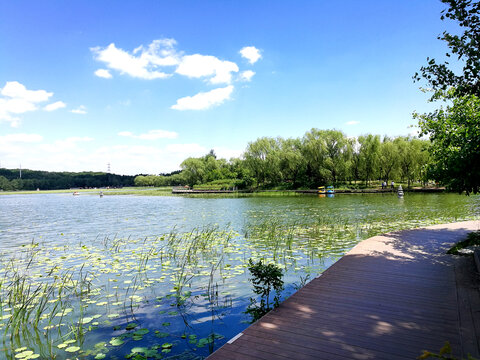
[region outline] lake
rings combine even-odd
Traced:
[[[451,194],[406,194],[403,200],[392,194],[358,195],[337,195],[332,198],[321,198],[314,195],[228,198],[215,197],[199,198],[165,196],[107,196],[59,194],[0,195],[0,329],[3,339],[0,356],[6,359],[65,358],[112,359],[153,359],[157,358],[202,359],[248,326],[251,317],[244,313],[254,295],[249,281],[248,260],[273,262],[283,269],[285,285],[283,299],[330,266],[358,242],[379,233],[439,223],[480,218],[480,197]]]

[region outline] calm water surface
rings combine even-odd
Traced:
[[[8,324],[15,311],[7,299],[12,288],[7,286],[14,273],[9,266],[13,266],[35,286],[69,274],[75,279],[85,278],[90,285],[88,294],[78,295],[52,294],[51,304],[62,303],[60,315],[53,305],[47,309],[38,326],[42,331],[42,335],[15,339],[4,336],[4,345],[0,357],[13,358],[22,351],[17,348],[24,346],[42,357],[117,358],[203,358],[246,327],[250,319],[244,312],[253,294],[248,279],[247,260],[251,258],[275,262],[284,269],[286,286],[282,297],[292,294],[298,286],[319,274],[361,240],[382,232],[432,224],[472,219],[480,217],[480,197],[449,194],[407,194],[403,200],[391,195],[338,195],[333,198],[321,198],[314,196],[223,198],[152,197],[132,196],[105,196],[58,194],[0,196],[0,236],[1,270],[4,277],[1,295],[0,332],[8,335],[11,329]],[[71,331],[83,323],[82,333]],[[131,330],[126,324],[135,324]]]

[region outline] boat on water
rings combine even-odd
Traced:
[[[333,186],[329,186],[325,187],[326,186],[322,186],[318,187],[318,193],[320,196],[324,196],[327,195],[330,197],[332,197],[335,193],[334,187]]]
[[[397,194],[399,198],[403,198],[404,194],[403,189],[401,185],[399,185],[397,192]]]

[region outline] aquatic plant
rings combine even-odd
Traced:
[[[452,208],[439,215],[439,210],[423,208],[405,212],[402,206],[391,209],[391,203],[369,207],[360,203],[357,209],[343,206],[335,211],[327,211],[321,206],[313,206],[305,199],[293,199],[302,205],[286,208],[270,206],[246,213],[243,229],[238,221],[238,232],[225,225],[213,225],[190,228],[181,223],[178,227],[163,227],[164,231],[157,235],[145,236],[99,236],[53,235],[11,249],[3,248],[0,252],[0,350],[6,359],[23,358],[74,358],[97,359],[129,356],[135,358],[165,355],[203,357],[225,342],[219,332],[230,337],[225,325],[237,332],[248,317],[243,313],[251,297],[261,306],[260,294],[256,294],[248,284],[249,258],[255,264],[260,261],[278,267],[284,275],[285,289],[279,293],[278,299],[301,286],[326,268],[362,239],[387,231],[473,217],[476,210],[467,212]],[[263,307],[272,307],[275,303],[273,287]],[[260,199],[260,203],[282,204],[281,199]],[[150,221],[163,221],[154,216]]]
[[[256,298],[250,298],[250,303],[245,312],[252,316],[252,322],[253,322],[259,319],[273,308],[279,307],[280,301],[280,294],[283,289],[284,284],[283,277],[283,272],[281,268],[272,263],[266,264],[261,260],[256,263],[249,259],[249,265],[248,269],[251,274],[251,278],[249,278],[253,286],[253,292],[261,297],[259,303]],[[270,294],[274,291],[275,293],[273,300],[273,305],[270,307]]]

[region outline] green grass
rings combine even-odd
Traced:
[[[103,191],[105,195],[131,195],[152,196],[167,196],[165,195],[172,196],[172,187],[162,187],[154,188],[150,187],[140,188],[130,187],[132,188],[125,188],[120,190],[118,189],[109,190],[108,192]]]
[[[462,253],[459,253],[459,250],[463,249],[470,246],[476,246],[474,245],[480,246],[480,231],[476,231],[468,234],[466,239],[457,243],[451,248],[447,251],[447,254],[462,255]]]
[[[105,195],[153,195],[151,193],[156,194],[159,192],[171,192],[172,188],[170,187],[153,188],[151,187],[125,187],[121,189],[108,189],[104,188],[90,189],[72,189],[50,190],[42,190],[38,191],[34,190],[4,191],[0,191],[0,195],[8,195],[31,194],[49,194],[68,193],[72,194],[75,192],[82,194],[89,194],[98,195],[101,191]]]
[[[121,189],[108,189],[104,188],[92,189],[73,189],[51,190],[43,190],[37,191],[33,190],[17,191],[0,191],[0,195],[29,194],[44,194],[67,193],[73,194],[73,192],[77,192],[81,194],[90,195],[97,195],[102,191],[104,195],[130,195],[153,196],[172,196],[172,187],[167,186],[165,187],[125,187]],[[272,189],[261,189],[250,192],[238,191],[240,192],[224,193],[220,195],[223,197],[240,197],[263,196],[267,197],[284,196],[298,196],[302,194],[295,191],[279,187]],[[338,191],[345,190],[374,189],[381,189],[381,183],[373,180],[367,188],[363,182],[358,181],[353,183],[337,184],[334,189]],[[203,185],[197,185],[194,189],[203,190],[220,190],[224,185],[211,185],[205,184]],[[181,194],[178,196],[201,197],[215,197],[219,194]],[[401,184],[403,188],[407,188],[406,184],[400,183],[395,183],[396,188]],[[411,186],[419,186],[422,184],[416,183]]]

